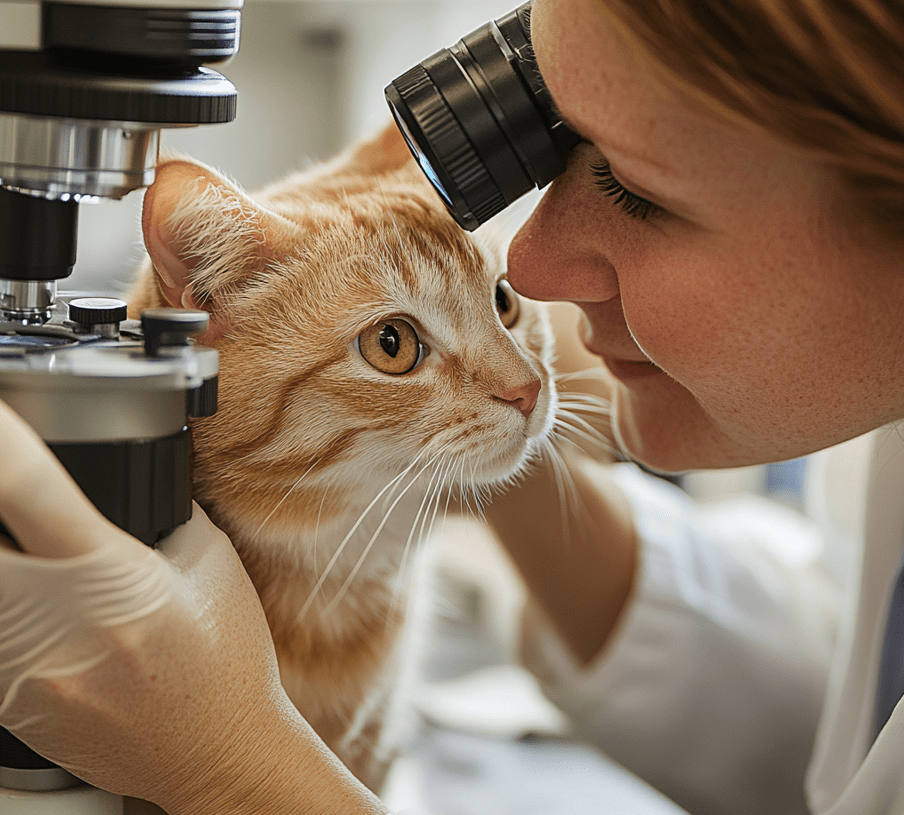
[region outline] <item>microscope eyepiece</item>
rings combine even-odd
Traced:
[[[396,121],[419,165],[462,228],[473,230],[532,189],[543,187],[564,170],[566,157],[578,139],[558,115],[537,68],[530,37],[530,1],[496,21],[491,21],[463,38],[456,45],[441,50],[393,81],[386,89],[386,97]]]

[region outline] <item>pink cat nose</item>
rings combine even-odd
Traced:
[[[510,404],[517,408],[525,418],[529,417],[536,405],[537,399],[541,389],[541,383],[539,379],[535,379],[525,384],[503,389],[493,394],[493,398],[504,403]]]

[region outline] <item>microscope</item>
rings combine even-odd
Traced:
[[[126,303],[113,297],[57,292],[57,285],[71,274],[76,255],[79,204],[104,199],[118,199],[153,182],[161,129],[230,122],[235,116],[237,90],[224,76],[204,66],[231,58],[238,50],[241,0],[95,0],[31,3],[36,30],[32,47],[0,49],[0,396],[41,435],[88,496],[109,519],[150,546],[191,517],[189,417],[210,415],[216,408],[217,352],[191,343],[190,336],[206,329],[207,313],[161,308],[144,313],[140,321],[126,319]],[[5,815],[120,815],[123,799],[88,787],[2,730],[0,734],[0,814]],[[6,7],[0,1],[0,26]]]

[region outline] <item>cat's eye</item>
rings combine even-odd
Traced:
[[[495,301],[496,307],[503,325],[507,328],[511,328],[517,322],[520,311],[520,306],[518,296],[506,279],[500,279],[497,284],[495,292]]]
[[[381,321],[363,331],[358,338],[358,347],[362,356],[372,367],[387,374],[398,375],[409,373],[418,363],[424,354],[424,349],[414,328],[406,320],[396,318]]]

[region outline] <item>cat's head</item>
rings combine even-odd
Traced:
[[[215,416],[196,423],[198,497],[252,523],[277,510],[268,526],[290,523],[305,506],[326,515],[405,471],[448,482],[484,485],[504,480],[521,467],[549,431],[556,398],[551,376],[552,343],[543,307],[518,297],[505,282],[501,245],[460,231],[421,175],[394,126],[323,165],[270,185],[251,197],[212,169],[187,160],[162,163],[145,200],[143,225],[159,298],[173,305],[204,308],[211,314],[211,328],[201,341],[220,349],[220,406]]]

